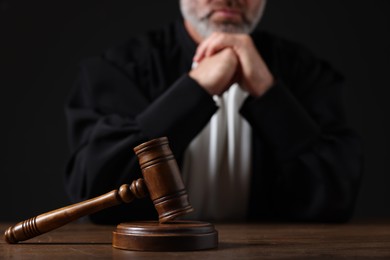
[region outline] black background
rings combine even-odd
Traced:
[[[140,1],[120,0],[80,0],[76,1],[50,0],[0,0],[0,175],[0,193],[1,207],[0,221],[16,221],[60,207],[69,203],[63,187],[64,170],[69,153],[66,138],[66,126],[63,109],[64,102],[76,76],[78,62],[84,57],[100,54],[106,48],[128,37],[173,20],[179,16],[178,0],[144,0]],[[329,61],[346,76],[345,104],[350,124],[362,138],[365,150],[365,170],[355,213],[356,218],[390,216],[389,134],[390,42],[390,0],[315,0],[269,0],[265,15],[259,27],[306,45],[318,56]]]

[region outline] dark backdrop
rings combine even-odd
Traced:
[[[138,33],[173,20],[179,15],[178,0],[144,0],[140,1],[118,0],[77,0],[73,1],[27,0],[0,0],[0,157],[0,192],[1,208],[0,221],[16,221],[69,204],[63,185],[64,170],[68,154],[63,104],[75,78],[79,60],[87,56],[100,54],[103,50],[132,34]],[[389,143],[389,85],[390,54],[389,25],[390,1],[386,0],[293,0],[270,0],[263,20],[260,27],[306,45],[319,56],[329,61],[346,76],[345,102],[350,124],[361,136],[365,149],[365,171],[355,213],[356,217],[390,217],[390,185],[389,164],[390,158]]]

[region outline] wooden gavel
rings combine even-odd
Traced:
[[[42,214],[9,227],[5,232],[5,240],[9,243],[17,243],[29,239],[58,228],[79,218],[122,203],[130,203],[135,197],[140,198],[147,196],[149,194],[159,215],[159,222],[164,223],[177,217],[193,211],[193,209],[189,203],[187,193],[180,174],[178,166],[170,148],[167,137],[163,137],[141,144],[133,149],[138,157],[140,166],[142,170],[143,179],[139,179],[132,182],[131,185],[125,184],[121,186],[118,190],[114,190],[98,197]]]

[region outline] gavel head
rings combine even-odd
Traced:
[[[188,200],[188,196],[176,161],[169,146],[168,138],[163,137],[143,143],[133,149],[138,157],[139,162],[145,183],[159,216],[159,222],[162,223],[172,220],[179,216],[184,215],[193,211],[193,209]]]

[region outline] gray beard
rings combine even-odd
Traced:
[[[208,19],[197,20],[195,19],[187,18],[189,22],[193,25],[195,29],[201,37],[206,38],[212,34],[214,32],[236,33],[248,33],[248,34],[252,32],[254,28],[251,28],[249,25],[243,24],[240,25],[231,23],[217,23],[219,24],[210,23]]]
[[[206,38],[214,32],[237,33],[243,33],[248,34],[252,32],[256,27],[262,16],[264,8],[264,4],[263,6],[253,21],[246,21],[240,24],[228,23],[214,23],[210,22],[209,17],[204,17],[199,19],[193,12],[190,7],[182,3],[180,7],[181,7],[181,12],[185,20],[186,20],[194,27],[197,32],[202,38]]]

